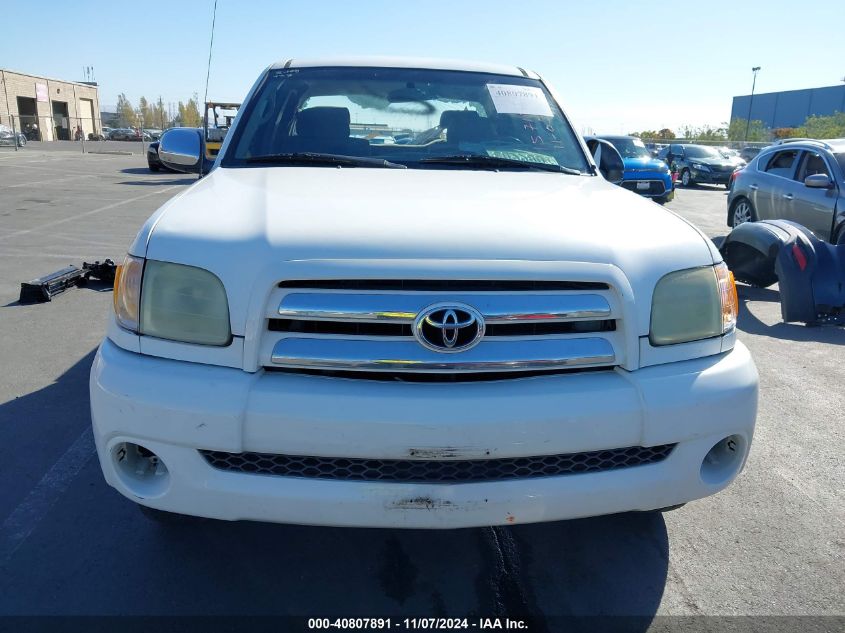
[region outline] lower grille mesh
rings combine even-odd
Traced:
[[[532,478],[607,471],[660,462],[670,454],[676,444],[669,444],[651,447],[633,447],[547,456],[478,460],[390,460],[355,458],[341,458],[254,453],[232,453],[204,450],[199,451],[210,465],[221,470],[277,476],[336,480],[433,483],[474,482]]]

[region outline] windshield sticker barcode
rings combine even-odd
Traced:
[[[553,116],[551,109],[543,91],[536,87],[502,84],[487,84],[487,88],[493,101],[496,111],[500,114],[514,114],[544,116],[549,117]]]
[[[490,156],[512,160],[531,163],[537,163],[553,165],[559,165],[558,161],[553,156],[524,150],[503,150],[489,149],[485,152]]]

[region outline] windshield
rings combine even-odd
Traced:
[[[712,147],[696,145],[688,145],[684,147],[686,156],[693,158],[724,158],[724,156],[716,149]]]
[[[529,78],[468,72],[417,69],[336,67],[330,68],[272,69],[248,104],[221,163],[223,167],[267,166],[273,164],[271,159],[314,154],[375,159],[418,169],[508,169],[534,165],[560,167],[560,173],[589,173],[589,163],[571,127],[541,82]],[[471,161],[442,161],[438,158],[482,157]],[[378,161],[361,161],[360,166],[374,166]],[[300,164],[280,161],[278,165]]]
[[[628,158],[651,158],[652,155],[641,140],[636,138],[607,138],[619,152],[623,159]]]

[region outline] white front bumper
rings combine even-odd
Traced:
[[[447,528],[557,520],[674,505],[712,494],[729,485],[747,455],[753,433],[757,402],[757,372],[747,350],[739,342],[731,353],[646,368],[633,372],[603,371],[499,381],[458,383],[400,383],[263,372],[252,374],[240,370],[150,357],[123,350],[106,339],[95,358],[90,381],[93,424],[99,457],[107,482],[130,499],[155,508],[222,519],[347,526]],[[610,471],[530,479],[454,484],[415,484],[292,478],[218,470],[210,466],[196,449],[382,459],[485,459],[556,454],[671,443],[678,445],[663,462]],[[160,486],[137,486],[115,467],[114,448],[122,442],[137,443],[158,455],[169,470]],[[701,479],[702,459],[717,442],[733,434],[742,439],[738,464],[717,481]]]

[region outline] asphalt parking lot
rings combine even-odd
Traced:
[[[554,615],[640,615],[643,631],[656,615],[845,615],[845,424],[845,369],[845,329],[781,324],[777,290],[740,287],[739,338],[751,349],[761,375],[760,411],[751,456],[744,473],[724,492],[667,514],[629,514],[547,524],[450,531],[363,530],[216,522],[163,528],[146,520],[130,502],[104,484],[91,439],[87,379],[94,352],[103,336],[111,298],[110,288],[73,289],[49,304],[18,305],[19,283],[74,263],[109,257],[118,262],[143,221],[166,200],[194,182],[178,174],[150,174],[141,155],[84,154],[30,147],[0,152],[0,548],[0,614],[101,615],[274,614],[364,616],[508,616],[528,619],[534,631],[555,630]],[[692,221],[713,238],[725,235],[725,189],[705,187],[680,191],[668,208]]]

